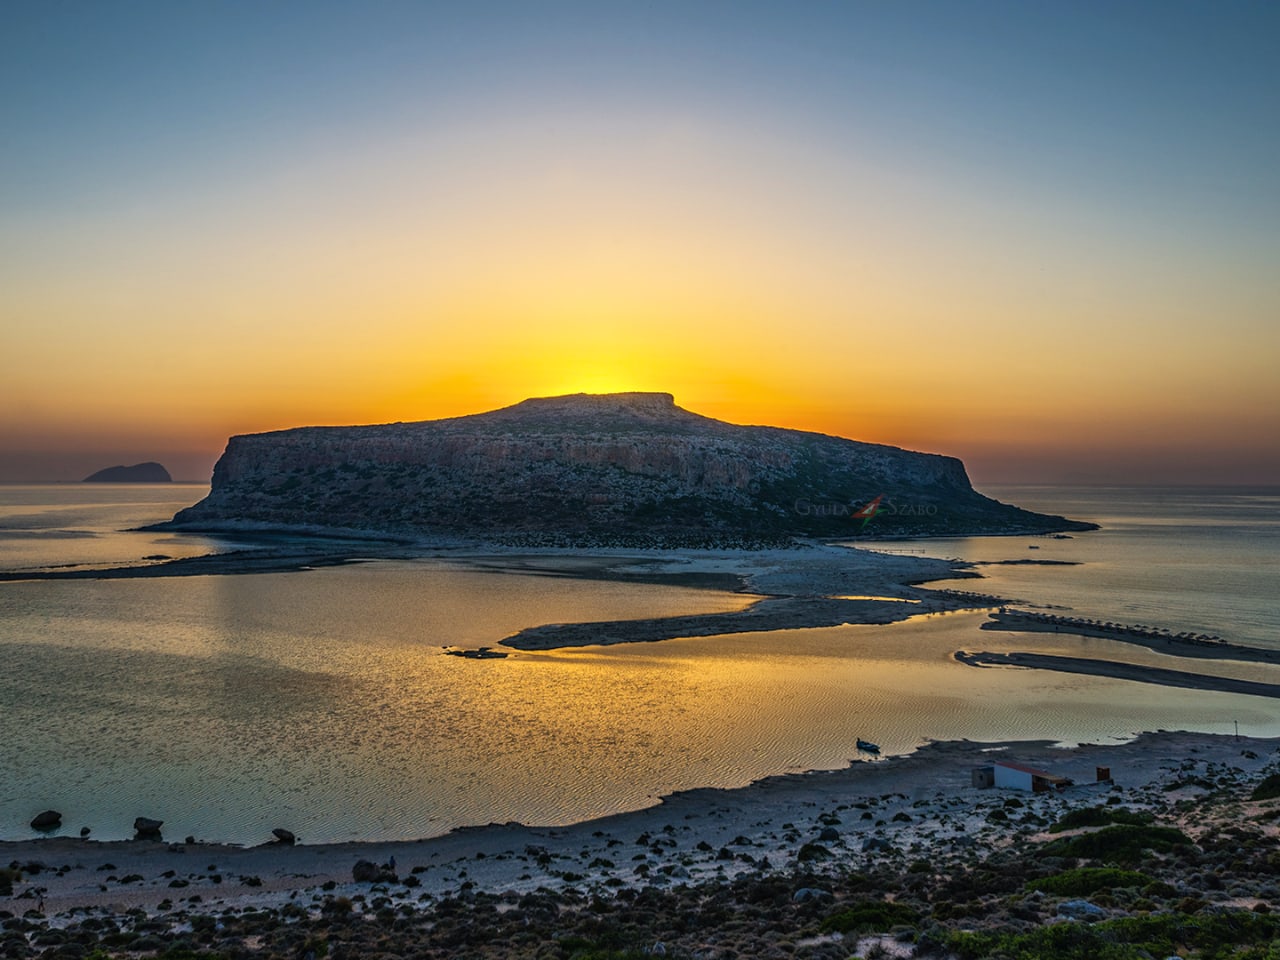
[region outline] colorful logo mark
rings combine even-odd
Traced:
[[[881,494],[851,515],[855,519],[862,519],[862,524],[860,530],[864,529],[871,519],[881,511],[880,505],[884,495]]]

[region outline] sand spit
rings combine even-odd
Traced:
[[[268,548],[172,559],[144,564],[98,568],[80,567],[69,569],[45,569],[0,571],[0,581],[144,579],[305,571],[309,569],[360,562],[348,553],[324,554],[302,551],[281,551]]]
[[[952,562],[924,557],[907,557],[814,542],[797,542],[793,547],[755,550],[660,550],[604,549],[587,552],[558,548],[448,547],[362,542],[340,552],[331,540],[316,546],[295,540],[258,549],[114,568],[0,572],[0,580],[39,579],[122,579],[295,572],[359,562],[390,561],[435,561],[462,565],[483,572],[660,584],[755,594],[762,599],[739,611],[709,615],[532,626],[500,642],[511,648],[535,650],[850,624],[890,624],[921,614],[995,607],[1004,601],[984,594],[920,590],[914,585],[934,580],[974,576]]]
[[[983,630],[1066,635],[1113,640],[1145,647],[1157,652],[1187,658],[1239,661],[1280,664],[1280,651],[1232,643],[1217,638],[1200,639],[1159,632],[1148,628],[1127,627],[1123,625],[1091,624],[1075,618],[1049,618],[1045,615],[1006,609],[992,614],[981,626]]]
[[[792,597],[764,599],[741,611],[723,613],[615,621],[551,624],[528,628],[500,641],[503,645],[524,650],[541,650],[635,642],[650,642],[685,637],[695,637],[854,624],[890,624],[926,613],[986,608],[993,605],[993,600],[964,602],[940,596],[927,602],[913,599],[859,599]]]
[[[513,547],[490,543],[473,544],[271,536],[263,532],[249,549],[109,567],[50,568],[0,571],[0,580],[131,579],[301,571],[319,567],[380,560],[435,560],[465,564],[480,570],[579,578],[669,582],[720,589],[734,584],[748,592],[780,596],[824,596],[891,585],[904,586],[933,580],[978,576],[956,562],[924,557],[909,557],[811,541],[797,541],[788,548],[744,549]]]
[[[1161,731],[1118,744],[1058,748],[1047,742],[933,742],[907,756],[853,763],[844,770],[779,776],[736,790],[696,790],[671,796],[652,808],[565,827],[498,825],[460,830],[436,839],[400,843],[235,847],[198,843],[96,842],[60,837],[0,844],[0,860],[17,866],[12,899],[0,899],[6,956],[27,957],[66,943],[110,948],[112,955],[147,955],[177,942],[224,956],[439,956],[586,956],[588,948],[729,960],[741,956],[843,958],[875,941],[894,945],[901,955],[950,955],[970,937],[1001,931],[1030,936],[1061,923],[1102,924],[1123,918],[1146,924],[1176,915],[1179,936],[1220,916],[1230,918],[1231,936],[1271,939],[1279,925],[1280,892],[1266,858],[1275,858],[1278,809],[1248,798],[1263,777],[1277,769],[1280,741]],[[1035,889],[1043,878],[1099,879],[1069,868],[1092,863],[1087,853],[1063,860],[1048,843],[1083,832],[1047,833],[1050,824],[1085,807],[1157,823],[1149,838],[1139,831],[1126,873],[1086,896]],[[1074,779],[1076,786],[1046,795],[974,787],[971,770],[1003,757]],[[356,883],[352,869],[362,860],[371,879]],[[1114,782],[1096,783],[1097,766],[1109,767]]]
[[[1007,666],[1049,670],[1135,681],[1196,690],[1215,691],[1273,698],[1280,697],[1280,684],[1223,677],[1106,660],[1020,652],[995,653],[958,651],[954,656],[957,661],[976,667]]]

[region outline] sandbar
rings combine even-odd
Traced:
[[[1056,671],[1126,680],[1180,688],[1268,697],[1280,697],[1280,684],[1231,678],[1114,661],[1023,652],[971,652],[959,651],[954,655],[957,661],[976,667],[1009,666]]]

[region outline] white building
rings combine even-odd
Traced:
[[[1055,789],[1060,790],[1072,784],[1069,778],[1057,776],[1041,770],[1012,761],[997,761],[993,763],[994,787],[1016,789],[1034,792],[1044,792]]]

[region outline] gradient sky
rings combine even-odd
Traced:
[[[636,389],[671,391],[683,407],[737,422],[798,427],[964,457],[975,481],[1280,482],[1280,3],[773,2],[626,3],[6,2],[0,16],[0,480],[77,479],[102,466],[158,458],[178,477],[205,480],[228,435],[293,426],[425,419],[491,409],[529,396]]]

